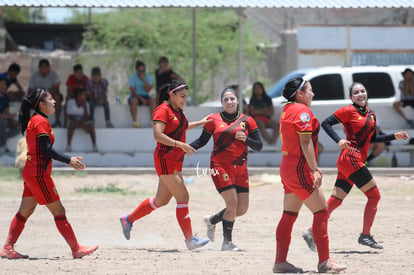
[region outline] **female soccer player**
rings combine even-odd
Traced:
[[[284,88],[283,95],[288,101],[282,111],[280,118],[280,134],[282,142],[282,158],[280,166],[280,174],[284,189],[283,213],[276,231],[276,256],[273,273],[303,273],[302,269],[296,267],[286,261],[291,238],[292,227],[303,204],[307,206],[313,213],[313,223],[312,228],[315,233],[315,240],[318,251],[319,260],[318,269],[320,273],[331,272],[338,272],[346,268],[331,260],[329,256],[329,241],[327,229],[328,211],[326,202],[322,191],[320,187],[322,183],[322,173],[317,165],[319,122],[312,114],[310,107],[314,94],[310,83],[302,78],[295,78],[288,81]]]
[[[149,214],[154,210],[167,204],[174,195],[177,203],[176,216],[179,224],[184,235],[187,248],[191,250],[201,247],[208,243],[208,239],[200,239],[193,235],[188,206],[189,196],[181,172],[185,153],[191,156],[194,153],[195,149],[186,143],[186,130],[209,122],[205,118],[196,122],[188,123],[187,119],[183,111],[188,95],[188,87],[184,81],[180,80],[173,80],[171,84],[166,87],[167,92],[161,93],[160,100],[160,105],[154,110],[153,117],[153,131],[154,137],[157,141],[157,146],[154,153],[154,162],[156,171],[159,177],[159,183],[157,192],[155,197],[147,198],[130,214],[121,216],[120,220],[125,238],[129,240],[132,226],[135,221]]]
[[[329,215],[338,207],[339,207],[350,191],[354,184],[364,193],[368,200],[364,212],[363,230],[358,239],[358,243],[377,249],[383,249],[383,246],[377,243],[371,234],[371,230],[377,210],[377,205],[380,199],[380,193],[375,181],[368,169],[364,164],[367,158],[369,147],[371,142],[384,142],[399,139],[407,140],[408,136],[406,132],[398,132],[388,135],[376,135],[376,114],[367,107],[367,92],[363,84],[356,82],[351,85],[349,91],[349,95],[353,104],[338,109],[335,113],[324,120],[322,126],[327,133],[338,145],[341,151],[337,161],[338,174],[332,194],[328,201],[328,209]],[[341,138],[333,129],[332,125],[342,123],[346,132],[346,139]],[[309,247],[312,249],[313,245],[312,230],[307,230],[302,234]]]
[[[72,251],[73,258],[81,258],[91,253],[96,250],[99,246],[81,246],[78,242],[70,224],[67,220],[65,213],[65,209],[61,202],[51,175],[52,165],[52,159],[67,163],[76,170],[82,170],[86,167],[81,161],[83,157],[69,157],[58,152],[53,149],[54,137],[50,124],[47,117],[55,112],[55,101],[47,90],[39,89],[25,97],[21,105],[19,116],[19,121],[21,126],[22,134],[26,133],[27,151],[27,160],[22,175],[24,182],[24,188],[20,208],[11,223],[7,239],[5,244],[0,254],[2,258],[14,259],[27,258],[29,256],[21,254],[14,250],[14,245],[19,237],[24,228],[25,223],[34,211],[37,205],[46,205],[54,217],[55,222],[59,231],[69,245]],[[30,109],[34,110],[33,114],[30,118]]]
[[[207,235],[211,241],[214,241],[215,225],[221,221],[223,226],[223,238],[222,251],[241,251],[232,241],[232,231],[236,216],[244,215],[247,211],[249,203],[249,182],[248,173],[246,165],[247,159],[247,146],[257,151],[261,150],[262,144],[258,133],[258,129],[255,120],[249,116],[239,113],[237,109],[239,101],[238,95],[234,89],[230,88],[225,88],[221,94],[221,102],[223,107],[223,111],[209,116],[212,121],[206,124],[201,135],[198,139],[191,143],[191,146],[196,149],[206,145],[212,135],[214,139],[214,148],[211,157],[211,171],[215,171],[211,175],[217,190],[225,201],[226,207],[214,215],[205,217],[204,220],[207,226]]]

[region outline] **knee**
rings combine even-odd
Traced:
[[[368,199],[368,200],[372,201],[377,202],[379,201],[381,197],[380,192],[378,188],[379,187],[375,187],[369,190],[370,191],[365,192],[365,194]]]
[[[242,216],[246,214],[248,209],[248,206],[239,206],[237,210],[236,216]]]
[[[159,200],[155,199],[154,202],[158,208],[161,207],[162,207],[168,204],[170,200],[171,199],[167,199]]]

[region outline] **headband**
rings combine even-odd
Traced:
[[[293,93],[291,93],[293,94],[289,97],[292,98],[296,95],[298,91],[302,89],[307,80],[303,79],[303,80],[297,90]]]
[[[40,101],[40,99],[41,97],[44,92],[44,90],[42,89],[36,102],[34,106],[33,107],[34,110],[38,105]]]
[[[173,92],[177,90],[187,86],[186,84],[183,84],[177,87],[172,90],[171,89],[168,93],[170,94],[168,95],[172,95]]]

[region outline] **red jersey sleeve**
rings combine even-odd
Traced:
[[[350,106],[346,106],[339,109],[333,114],[334,116],[339,122],[344,123],[348,122],[350,118],[351,113],[348,107]]]
[[[313,129],[311,121],[313,115],[308,108],[304,108],[298,112],[296,116],[295,123],[294,123],[296,130],[296,132],[301,133],[312,133]]]
[[[248,123],[248,129],[247,129],[249,134],[257,131],[258,129],[258,127],[255,121],[252,117],[249,117],[247,121]]]
[[[213,119],[213,120],[205,124],[204,129],[205,130],[210,133],[213,133],[214,131],[214,115],[209,115],[207,119]]]
[[[167,110],[162,106],[164,105],[160,105],[154,110],[153,115],[153,122],[160,122],[164,124],[167,124],[169,115]]]
[[[47,120],[41,120],[40,122],[39,120],[35,126],[35,130],[36,136],[49,135],[50,135],[51,130],[50,125]]]

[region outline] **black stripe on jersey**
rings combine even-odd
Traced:
[[[168,134],[167,135],[172,138],[178,140],[180,140],[185,130],[188,126],[188,122],[182,110],[181,109],[179,110],[180,114],[180,121],[178,127],[172,132]],[[171,109],[173,108],[169,105]]]
[[[243,153],[232,162],[232,164],[238,166],[242,166],[246,160],[247,158],[247,151],[244,151]]]
[[[307,181],[304,173],[304,169],[306,164],[306,158],[303,156],[301,156],[297,167],[297,173],[300,185],[307,191],[311,194],[313,191],[313,189]]]
[[[234,124],[229,127],[223,132],[215,143],[214,154],[216,156],[220,153],[226,149],[233,143],[235,138],[234,137],[233,131],[241,122],[245,122],[249,117],[250,116],[242,116],[234,122]]]
[[[164,156],[167,152],[168,154],[169,146],[161,146],[159,151],[158,154],[158,160],[160,161],[161,169],[161,174],[168,174],[168,168],[166,162],[166,160]]]
[[[365,144],[367,142],[369,142],[368,137],[371,133],[375,131],[375,127],[371,127],[371,130],[370,127],[372,125],[370,121],[371,120],[371,116],[374,116],[374,112],[370,111],[369,111],[364,125],[360,130],[359,132],[355,134],[355,139],[357,143],[357,148],[361,149]]]
[[[348,152],[348,157],[352,165],[355,170],[356,171],[360,169],[361,168],[357,159],[355,156],[355,154],[357,151],[357,149],[351,147],[349,153]]]
[[[52,202],[52,198],[51,194],[50,194],[45,181],[44,180],[44,173],[47,169],[47,164],[45,168],[46,161],[42,153],[40,146],[39,140],[37,137],[36,142],[37,163],[37,170],[36,177],[37,183],[42,192],[42,193],[45,198],[47,203],[51,203]]]

